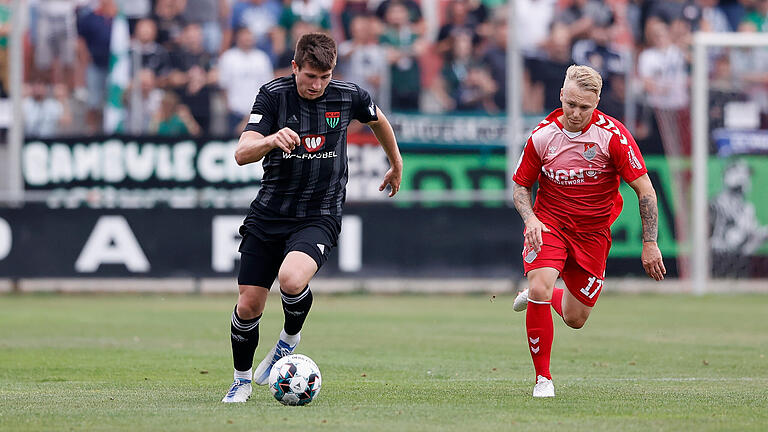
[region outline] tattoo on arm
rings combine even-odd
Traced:
[[[652,195],[645,195],[639,198],[639,209],[642,222],[643,238],[643,242],[656,242],[658,234],[658,214],[656,197]]]
[[[513,185],[513,196],[514,204],[523,221],[525,221],[533,214],[531,194],[531,189],[517,184]]]

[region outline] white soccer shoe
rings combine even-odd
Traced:
[[[235,379],[233,383],[225,396],[222,400],[223,403],[243,403],[247,401],[250,397],[252,393],[252,388],[251,381],[246,379]]]
[[[546,378],[546,377],[539,375],[537,378],[537,382],[533,390],[533,397],[555,397],[555,391],[554,386],[552,380]]]
[[[513,311],[520,312],[526,310],[528,301],[528,294],[529,290],[526,289],[517,294],[513,304]]]
[[[260,385],[267,385],[269,380],[269,376],[273,365],[282,357],[292,354],[298,344],[298,340],[295,345],[291,345],[279,338],[276,344],[262,361],[256,369],[253,375],[255,384]],[[300,333],[295,336],[299,337]]]

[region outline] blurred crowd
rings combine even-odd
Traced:
[[[719,32],[768,32],[768,0],[517,0],[516,22],[509,28],[505,0],[29,0],[30,16],[25,43],[25,91],[24,112],[27,135],[102,134],[103,110],[111,94],[107,89],[112,25],[118,12],[127,18],[130,30],[133,79],[123,98],[135,134],[235,135],[240,131],[259,87],[274,77],[290,73],[293,46],[300,35],[312,31],[327,31],[339,42],[339,61],[334,77],[359,83],[383,106],[395,111],[441,113],[503,113],[506,108],[506,57],[508,28],[516,32],[524,59],[523,108],[526,114],[539,115],[559,106],[559,92],[566,68],[571,64],[588,64],[605,77],[600,109],[622,120],[630,96],[636,117],[636,137],[658,143],[663,135],[677,134],[677,151],[686,152],[690,146],[688,127],[692,32],[703,30]],[[722,49],[710,51],[713,98],[724,101],[748,99],[758,105],[764,127],[768,112],[768,55],[765,50]],[[0,0],[0,92],[6,93],[10,0]],[[715,124],[723,117],[715,107],[712,113]]]

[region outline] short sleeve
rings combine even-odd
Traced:
[[[352,118],[356,119],[362,123],[367,123],[378,120],[377,112],[377,108],[370,95],[367,91],[355,85],[357,92],[353,97]]]
[[[644,162],[642,155],[637,144],[632,136],[629,132],[622,124],[618,123],[617,126],[622,135],[614,134],[609,144],[609,152],[615,168],[624,181],[628,183],[633,181],[648,172]]]
[[[522,186],[530,188],[537,180],[542,166],[542,161],[536,150],[531,137],[529,137],[526,143],[521,156],[518,162],[513,178],[514,182]]]
[[[248,119],[248,122],[244,129],[246,131],[254,131],[266,136],[274,132],[273,128],[276,123],[275,114],[277,111],[277,102],[275,97],[262,86],[257,95]]]

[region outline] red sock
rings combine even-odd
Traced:
[[[562,306],[562,300],[564,293],[564,289],[554,288],[552,297],[551,302],[552,307],[559,316],[563,317]]]
[[[535,302],[529,299],[527,307],[526,318],[526,324],[528,343],[537,376],[541,375],[551,380],[550,368],[550,356],[554,330],[550,307],[550,302]]]

